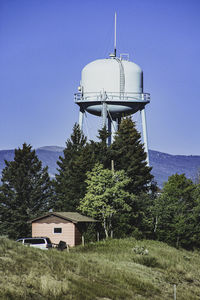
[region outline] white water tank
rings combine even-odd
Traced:
[[[134,93],[143,93],[143,73],[141,68],[136,64],[130,61],[126,60],[122,60],[118,58],[114,57],[114,58],[103,59],[99,59],[92,62],[88,64],[84,67],[82,71],[81,82],[81,88],[83,95],[89,93],[99,93],[103,91],[107,93]]]

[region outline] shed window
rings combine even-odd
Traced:
[[[62,233],[62,228],[54,228],[54,233]]]

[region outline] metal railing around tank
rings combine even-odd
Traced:
[[[149,93],[145,93],[127,92],[103,92],[105,93],[97,92],[89,92],[87,93],[75,93],[74,96],[74,100],[75,102],[88,101],[101,101],[105,100],[110,101],[135,101],[140,102],[144,101],[144,102],[148,101],[149,103],[150,99],[150,95]]]

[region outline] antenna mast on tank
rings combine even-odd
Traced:
[[[116,58],[116,29],[117,15],[115,11],[115,20],[114,33],[114,55]]]

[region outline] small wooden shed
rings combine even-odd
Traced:
[[[78,213],[74,212],[50,212],[47,214],[37,218],[30,221],[32,224],[32,237],[49,237],[53,243],[57,244],[61,241],[65,241],[71,247],[82,244],[82,235],[85,230],[87,224],[97,222],[97,221],[92,218],[84,216]]]

